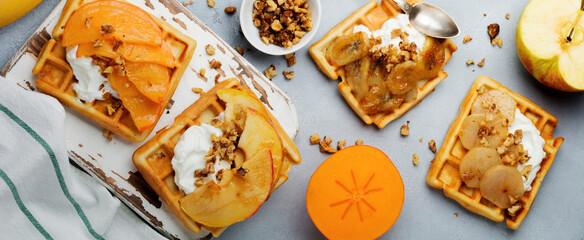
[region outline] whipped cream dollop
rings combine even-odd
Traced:
[[[93,63],[91,57],[83,57],[77,58],[77,52],[78,46],[73,47],[69,47],[65,50],[67,51],[66,58],[73,71],[73,73],[78,82],[73,83],[72,87],[77,94],[78,98],[86,102],[91,102],[95,100],[104,100],[103,94],[107,92],[111,93],[113,97],[119,98],[118,92],[113,89],[108,81],[108,79],[101,75],[101,71],[100,67]],[[102,83],[104,87],[101,87]]]
[[[183,134],[174,149],[174,156],[171,162],[173,168],[175,172],[175,182],[179,188],[181,190],[186,194],[193,192],[196,188],[194,182],[202,178],[194,176],[195,170],[204,169],[207,161],[204,158],[207,154],[212,146],[211,135],[222,136],[223,132],[222,130],[205,123],[202,123],[200,126],[194,125],[188,128]],[[224,160],[216,159],[214,167],[215,173],[209,174],[203,178],[204,184],[212,180],[217,182],[216,175],[217,172],[222,169],[231,169],[231,164]]]
[[[370,37],[377,38],[381,38],[381,43],[373,47],[381,48],[386,47],[392,45],[399,48],[399,43],[402,42],[401,38],[398,36],[392,38],[392,31],[398,28],[410,35],[407,37],[408,41],[415,43],[417,47],[417,51],[423,49],[427,36],[415,30],[409,23],[408,16],[404,14],[400,14],[393,18],[388,20],[382,25],[381,29],[371,32],[366,26],[362,25],[358,25],[354,27],[353,32],[361,32],[365,33]]]
[[[526,167],[530,165],[533,166],[527,177],[523,177],[524,188],[525,192],[531,191],[531,184],[535,178],[541,167],[540,165],[546,154],[543,149],[546,141],[540,136],[540,132],[530,120],[517,109],[516,108],[515,119],[509,126],[508,131],[513,134],[517,130],[522,130],[523,137],[521,143],[529,156],[529,160],[525,164],[518,163],[517,169],[521,172]]]

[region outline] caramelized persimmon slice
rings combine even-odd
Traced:
[[[116,1],[95,1],[84,5],[73,12],[65,25],[62,41],[62,46],[67,47],[78,45],[84,43],[91,43],[95,40],[111,40],[113,39],[129,43],[138,43],[156,46],[160,46],[162,42],[162,33],[160,28],[148,13],[136,6],[127,3]],[[107,28],[101,29],[109,24],[112,28],[109,32]]]
[[[375,239],[389,230],[400,214],[404,200],[404,186],[400,174],[387,156],[380,150],[369,146],[361,145],[355,145],[344,149],[334,154],[321,164],[311,177],[306,194],[306,203],[308,212],[316,227],[329,239]]]
[[[166,97],[168,91],[170,78],[167,67],[161,65],[149,63],[142,63],[126,62],[125,68],[128,79],[135,85],[139,92],[151,100],[157,103],[162,103]]]
[[[123,105],[129,112],[138,130],[143,131],[149,128],[155,124],[163,107],[162,105],[152,101],[139,92],[135,85],[129,81],[127,77],[121,77],[115,73],[109,75],[108,79],[113,88],[118,92]]]
[[[170,48],[164,40],[160,47],[143,44],[126,43],[114,41],[103,41],[101,47],[94,47],[93,43],[80,44],[77,53],[77,57],[98,55],[114,59],[119,56],[126,60],[126,61],[152,63],[159,64],[170,68],[174,68],[174,57]]]

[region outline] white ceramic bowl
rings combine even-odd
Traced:
[[[253,16],[253,2],[256,0],[243,0],[240,10],[240,25],[246,39],[257,49],[269,55],[283,55],[295,52],[305,46],[314,36],[318,28],[320,21],[321,9],[320,4],[320,0],[306,0],[309,4],[309,10],[311,11],[312,25],[313,23],[312,30],[308,32],[301,38],[300,42],[294,45],[290,48],[285,48],[272,44],[267,45],[261,40],[258,28],[254,26],[252,18]]]

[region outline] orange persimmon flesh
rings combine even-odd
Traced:
[[[307,210],[316,227],[329,239],[375,239],[388,231],[398,218],[402,208],[404,199],[404,186],[400,174],[391,161],[382,151],[373,147],[362,145],[357,145],[346,148],[334,154],[321,164],[311,177],[308,187],[306,197]]]
[[[128,3],[107,0],[109,1],[97,1],[85,4],[73,12],[65,25],[62,41],[62,46],[69,47],[85,43],[91,43],[95,40],[116,40],[128,43],[137,43],[155,46],[160,46],[162,42],[162,33],[160,28],[148,13],[138,7]],[[110,24],[114,29],[111,33],[103,32],[102,26]]]
[[[143,131],[149,128],[155,124],[163,107],[162,105],[152,101],[143,95],[134,84],[129,81],[127,77],[118,76],[117,73],[109,74],[108,79],[113,88],[118,92],[123,105],[129,112],[138,130]]]
[[[167,67],[161,65],[149,63],[144,63],[126,62],[125,69],[128,80],[134,84],[138,91],[155,103],[162,103],[165,99],[168,91],[170,78]]]
[[[80,44],[77,51],[77,57],[98,55],[114,59],[118,56],[122,57],[125,61],[152,63],[159,64],[170,68],[174,68],[174,61],[175,59],[170,48],[164,40],[160,47],[143,44],[126,43],[122,42],[116,47],[114,43],[116,41],[103,41],[101,47],[95,48],[93,43],[88,43]]]

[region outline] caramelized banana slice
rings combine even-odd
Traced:
[[[371,42],[369,38],[365,33],[361,32],[357,32],[352,34],[341,36],[335,39],[327,49],[325,55],[326,58],[329,63],[335,66],[343,66],[350,63],[360,59],[367,55],[370,47]]]
[[[499,113],[506,118],[509,119],[509,123],[514,121],[516,105],[517,105],[516,101],[508,94],[502,91],[496,90],[491,90],[478,96],[473,104],[471,114],[485,114],[490,113],[495,114]]]
[[[482,196],[499,207],[505,209],[510,207],[517,202],[524,193],[523,181],[521,175],[517,169],[513,167],[501,165],[496,165],[487,170],[481,179],[479,188]]]
[[[502,161],[496,150],[489,148],[480,147],[476,147],[468,151],[461,160],[459,167],[459,171],[462,179],[468,187],[477,188],[479,187],[479,181],[485,172],[490,168],[496,165],[502,164]]]
[[[369,89],[368,78],[369,74],[370,62],[371,62],[369,58],[363,58],[359,60],[350,63],[344,67],[345,74],[345,80],[350,85],[351,91],[355,98],[359,100],[363,98],[367,93]]]
[[[504,118],[498,114],[491,114],[492,119],[487,119],[487,115],[483,114],[474,114],[465,118],[460,131],[459,136],[463,146],[467,149],[471,149],[476,146],[488,147],[489,148],[494,148],[498,147],[502,140],[506,137],[508,129],[507,124],[505,124]]]

